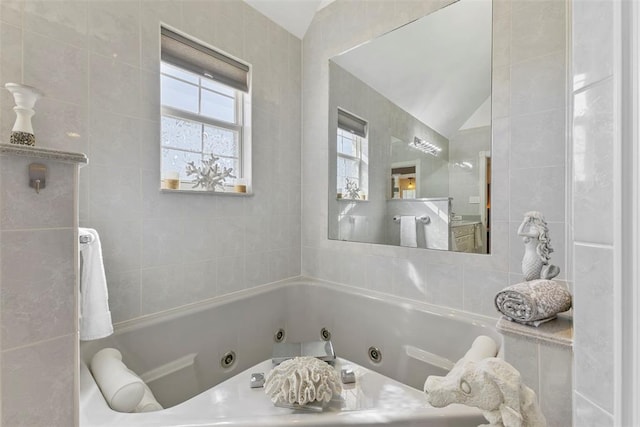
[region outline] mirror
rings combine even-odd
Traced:
[[[329,239],[487,254],[490,249],[491,139],[491,81],[492,9],[491,0],[461,0],[329,60]]]

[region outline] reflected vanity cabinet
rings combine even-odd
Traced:
[[[476,245],[475,240],[475,224],[467,224],[469,225],[451,226],[451,238],[452,238],[450,250],[454,250],[460,252],[475,252]]]

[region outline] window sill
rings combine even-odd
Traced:
[[[211,195],[220,196],[243,197],[252,197],[254,193],[250,192],[237,192],[211,191],[196,190],[184,189],[171,189],[161,188],[160,191],[162,193],[187,194],[196,194]]]
[[[371,200],[367,199],[357,199],[341,198],[337,198],[335,199],[339,202],[354,203],[352,202],[359,203],[368,202]]]

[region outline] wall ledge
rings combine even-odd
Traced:
[[[559,345],[565,347],[572,348],[573,344],[573,324],[572,319],[564,317],[559,317],[556,319],[545,323],[537,327],[529,326],[517,323],[509,320],[503,316],[497,321],[496,328],[501,334],[515,337],[538,343]]]
[[[0,155],[14,155],[45,160],[51,160],[68,163],[74,163],[83,165],[88,163],[88,159],[85,154],[81,153],[69,152],[51,149],[21,145],[0,143]]]

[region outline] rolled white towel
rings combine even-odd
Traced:
[[[134,412],[149,412],[156,411],[164,409],[156,399],[153,393],[146,383],[144,383],[145,391],[141,401],[134,410]]]
[[[463,358],[474,361],[478,362],[486,358],[491,357],[495,357],[498,352],[498,345],[490,336],[481,335],[476,338],[469,349],[463,357]]]
[[[540,279],[516,284],[508,287],[499,292],[495,297],[495,307],[510,320],[529,325],[537,326],[544,322],[555,318],[558,313],[569,310],[572,305],[572,298],[570,293],[560,284],[552,280]]]
[[[126,367],[122,361],[122,355],[117,349],[111,348],[105,348],[94,355],[91,361],[91,371],[105,399],[111,408],[120,412],[132,412],[142,400],[145,393],[145,385],[143,381]]]

